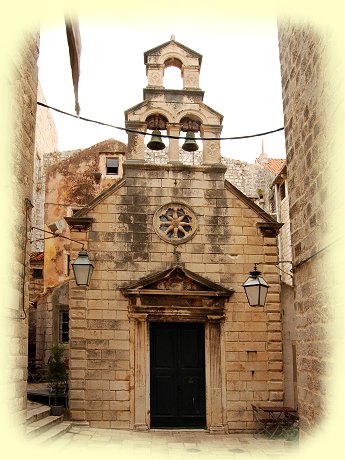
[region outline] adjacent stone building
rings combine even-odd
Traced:
[[[29,381],[35,376],[36,368],[39,364],[36,359],[36,337],[37,315],[37,299],[44,290],[44,226],[44,212],[45,196],[44,163],[46,155],[57,151],[58,139],[57,131],[50,111],[38,105],[37,107],[35,131],[35,150],[33,180],[32,209],[31,228],[30,237],[31,245],[29,279],[29,300],[28,321],[28,361]],[[37,98],[39,102],[46,103],[40,83],[38,81]]]
[[[44,278],[42,293],[36,299],[37,307],[35,316],[36,324],[35,345],[35,360],[40,366],[45,367],[49,356],[49,349],[52,343],[59,341],[65,343],[68,352],[68,332],[69,328],[68,315],[68,282],[70,275],[70,230],[63,217],[70,216],[123,176],[123,161],[126,151],[126,145],[118,141],[108,140],[99,143],[87,149],[67,152],[55,152],[46,156],[43,169],[45,198],[41,201],[44,206],[45,231],[57,234],[56,238],[46,234],[50,239],[45,240],[44,251]]]
[[[37,68],[39,33],[23,34],[17,55],[7,62],[9,73],[6,77],[5,84],[8,99],[3,99],[8,125],[4,131],[8,135],[2,153],[5,163],[3,171],[3,188],[2,213],[6,218],[1,240],[5,244],[1,251],[8,265],[2,271],[2,284],[4,293],[1,323],[4,327],[2,337],[3,341],[1,362],[6,364],[2,370],[1,388],[5,391],[3,402],[3,414],[10,415],[6,423],[18,427],[24,424],[26,412],[27,347],[27,312],[29,305],[28,287],[29,281],[30,234],[32,203],[37,89]]]
[[[37,105],[37,112],[35,134],[35,148],[34,171],[33,203],[32,218],[32,226],[42,229],[44,225],[45,179],[44,172],[44,164],[46,155],[58,151],[58,134],[51,114],[48,108]],[[31,252],[36,253],[43,252],[44,248],[44,241],[42,232],[34,228],[31,234],[32,245],[31,243]],[[38,82],[37,102],[46,103],[45,98],[40,83]]]
[[[277,261],[277,233],[281,225],[233,185],[225,179],[226,166],[221,163],[220,141],[222,115],[203,103],[204,94],[198,83],[201,55],[173,39],[144,53],[148,82],[142,102],[125,112],[129,140],[123,178],[106,189],[85,206],[66,218],[73,239],[83,243],[94,266],[91,283],[88,288],[77,287],[71,279],[69,293],[70,339],[69,348],[70,408],[72,420],[87,421],[93,426],[144,430],[161,427],[202,427],[214,432],[236,432],[256,429],[251,404],[257,402],[283,403],[282,340],[279,273],[275,265]],[[181,161],[178,139],[169,138],[168,163],[160,165],[145,161],[144,137],[140,132],[158,129],[175,137],[186,131],[199,132],[203,138],[202,164],[186,165]],[[266,307],[254,309],[248,305],[242,285],[256,262],[270,286]],[[170,65],[180,68],[184,83],[183,90],[169,90],[162,86],[164,69]],[[77,255],[81,245],[72,242],[71,260]]]
[[[324,78],[325,59],[324,42],[311,26],[306,25],[302,27],[286,22],[279,25],[279,37],[287,158],[287,183],[289,192],[293,271],[294,275],[294,306],[296,318],[296,337],[298,404],[301,434],[309,433],[324,420],[327,402],[326,398],[330,359],[330,336],[328,330],[331,307],[326,296],[326,265],[325,238],[328,227],[326,218],[331,205],[327,202],[327,183],[329,179],[329,161],[326,128],[327,87]]]

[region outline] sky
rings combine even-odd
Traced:
[[[110,22],[101,22],[79,19],[82,45],[79,90],[80,116],[124,127],[124,111],[142,101],[144,88],[147,84],[143,53],[148,50],[169,40],[173,34],[176,40],[203,55],[200,77],[200,88],[205,91],[203,102],[224,116],[222,137],[244,136],[273,130],[283,127],[283,117],[279,57],[275,17],[262,21],[229,20],[227,27],[215,28],[193,24],[192,16],[190,21],[172,24],[157,22],[154,27],[149,27],[144,23],[131,26]],[[74,97],[66,36],[63,19],[52,27],[42,25],[39,62],[39,77],[47,104],[74,114]],[[127,136],[124,131],[99,126],[52,112],[59,136],[59,150],[68,150],[88,147],[111,137],[127,143]],[[221,142],[221,155],[253,163],[262,151],[262,139],[264,143],[264,151],[272,158],[285,158],[285,148],[284,131],[277,133],[245,140],[225,140]],[[180,89],[182,81],[178,69],[168,68],[165,73],[164,86]],[[145,144],[150,140],[150,136],[145,136]]]

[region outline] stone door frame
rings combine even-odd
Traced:
[[[131,393],[130,398],[131,402],[132,428],[138,431],[148,431],[150,427],[150,354],[149,323],[153,321],[186,322],[203,322],[205,326],[205,369],[206,403],[206,425],[210,432],[226,432],[225,422],[226,400],[225,359],[223,332],[224,315],[217,315],[205,313],[205,315],[187,315],[178,313],[162,315],[161,312],[139,313],[129,311],[130,328],[131,379],[130,383]]]
[[[146,431],[150,429],[150,356],[149,323],[154,321],[159,322],[201,322],[205,324],[205,360],[206,424],[210,432],[226,432],[226,386],[225,363],[224,334],[223,326],[225,309],[225,300],[233,294],[234,290],[225,288],[177,264],[168,269],[148,276],[124,286],[121,290],[124,295],[129,298],[128,309],[128,315],[130,322],[130,396],[131,428],[140,431]]]

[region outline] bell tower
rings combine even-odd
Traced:
[[[179,68],[181,71],[181,76],[183,79],[183,90],[196,90],[201,91],[199,87],[199,78],[202,59],[201,55],[179,43],[176,42],[173,35],[168,43],[167,41],[168,46],[164,48],[164,53],[161,52],[163,44],[144,53],[144,62],[146,66],[146,72],[148,80],[147,89],[154,88],[163,88],[163,80],[165,67],[173,66]]]
[[[147,146],[153,150],[160,150],[168,146],[168,159],[170,164],[179,163],[179,138],[186,132],[186,140],[182,147],[186,151],[192,152],[202,148],[203,156],[203,164],[219,164],[221,159],[219,138],[221,133],[223,116],[203,103],[204,93],[199,87],[199,78],[202,59],[202,55],[176,41],[173,35],[169,41],[149,50],[144,53],[144,63],[146,67],[147,85],[143,91],[143,102],[125,111],[125,121],[128,132],[128,161],[144,162],[144,154],[145,150],[144,135],[132,131],[152,132],[152,137]],[[171,66],[180,69],[183,82],[183,89],[168,89],[163,86],[164,74],[165,69]],[[196,142],[195,136],[197,133],[206,140]],[[167,138],[161,137],[162,133],[171,137]]]

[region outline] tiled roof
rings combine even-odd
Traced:
[[[258,158],[256,158],[256,163],[259,164],[264,167],[274,175],[278,174],[286,162],[286,160],[284,159],[275,159],[269,158],[268,157],[267,162],[263,162]]]

